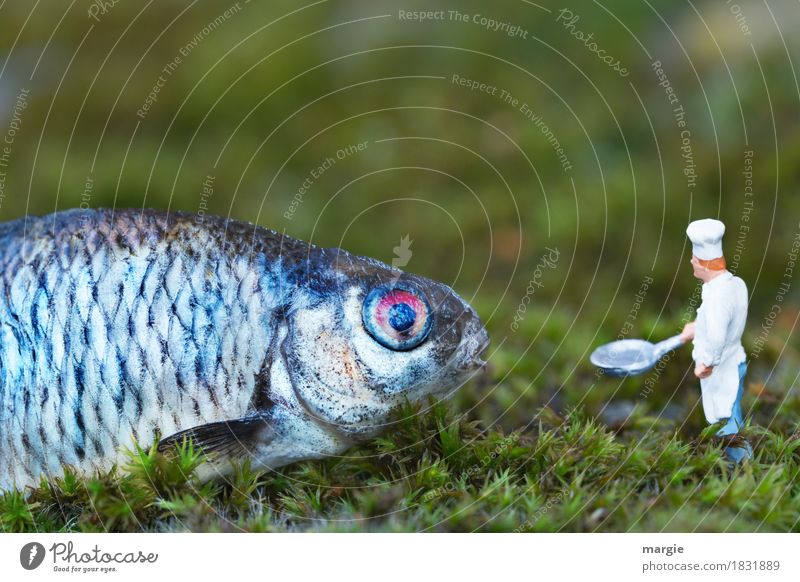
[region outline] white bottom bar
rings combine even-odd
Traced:
[[[788,534],[445,534],[87,534],[0,534],[0,568],[4,580],[55,580],[76,579],[189,581],[288,580],[352,581],[372,578],[408,582],[410,576],[424,580],[503,580],[512,577],[533,580],[570,580],[577,576],[590,576],[592,580],[799,580],[797,535]],[[32,559],[29,544],[39,542],[46,552],[40,565],[33,570],[23,568],[22,561],[36,560],[41,551],[37,548]]]

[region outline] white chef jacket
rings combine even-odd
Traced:
[[[701,380],[702,401],[706,419],[710,423],[729,418],[738,392],[739,382],[739,364],[747,359],[741,341],[745,325],[748,305],[748,297],[746,285],[741,279],[726,271],[702,286],[702,301],[697,313],[694,343],[692,356],[696,364],[702,363],[714,368],[710,376]]]

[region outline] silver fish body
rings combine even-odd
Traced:
[[[278,467],[295,461],[341,454],[350,446],[381,431],[392,412],[405,400],[415,401],[459,387],[478,367],[489,338],[475,312],[447,286],[338,249],[320,248],[248,223],[181,213],[133,210],[72,210],[0,224],[0,489],[28,486],[62,474],[66,464],[85,474],[111,468],[135,442],[146,445],[160,437],[165,448],[190,435],[209,456],[203,474],[226,473],[230,460],[248,456],[256,467]]]

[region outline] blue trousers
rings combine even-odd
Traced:
[[[736,399],[732,408],[731,415],[725,425],[717,432],[717,436],[724,436],[738,433],[739,429],[743,425],[743,420],[741,408],[741,402],[744,386],[744,380],[747,366],[745,361],[739,364],[739,386]]]

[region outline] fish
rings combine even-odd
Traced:
[[[390,428],[394,414],[406,404],[447,397],[485,367],[482,357],[490,338],[476,311],[447,285],[338,248],[319,247],[251,223],[202,214],[136,209],[70,209],[39,217],[31,216],[0,224],[0,489],[25,488],[62,476],[68,466],[79,475],[92,475],[122,465],[134,446],[156,443],[163,452],[190,441],[203,453],[200,479],[228,476],[237,462],[248,458],[255,469],[270,470],[303,460],[334,457]]]

